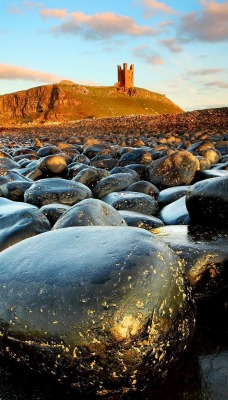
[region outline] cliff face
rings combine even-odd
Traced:
[[[173,114],[182,112],[182,110],[163,95],[155,93],[142,89],[136,89],[134,95],[130,96],[125,93],[119,92],[113,87],[91,87],[78,85],[68,81],[63,81],[58,84],[47,85],[33,88],[27,90],[0,96],[0,126],[12,126],[16,124],[30,123],[37,124],[47,122],[66,122],[91,117],[97,118],[115,116],[140,114],[159,115],[168,113]]]

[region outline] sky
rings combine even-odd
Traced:
[[[13,1],[0,0],[0,95],[60,81],[66,79],[82,85],[113,86],[117,81],[117,65],[135,64],[135,86],[166,95],[172,101],[186,111],[207,108],[228,106],[228,1],[210,0],[132,0],[48,0],[41,1],[25,0]]]

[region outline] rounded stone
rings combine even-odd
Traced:
[[[190,187],[189,185],[187,186],[178,186],[165,189],[159,192],[158,199],[157,198],[160,207],[164,207],[169,204],[177,200],[185,195],[189,189]]]
[[[124,192],[113,192],[108,194],[102,198],[103,201],[111,205],[118,210],[126,210],[139,212],[143,214],[150,215],[156,215],[159,209],[157,201],[149,195],[138,192],[134,192],[126,191]]]
[[[194,155],[189,152],[184,150],[180,150],[173,153],[167,156],[158,159],[151,163],[148,167],[148,175],[149,181],[159,188],[165,188],[175,186],[187,185],[191,184],[195,176],[196,171],[199,170],[199,161]]]
[[[90,166],[87,166],[84,168],[75,175],[72,180],[76,182],[82,183],[92,189],[100,180],[108,176],[109,176],[109,172],[103,169],[98,168]]]
[[[34,206],[20,202],[13,201],[0,197],[0,251],[1,251],[12,245],[32,236],[48,231],[51,229],[49,222],[45,216],[39,213],[38,208]]]
[[[159,190],[156,186],[149,182],[144,180],[140,180],[140,181],[134,183],[130,185],[127,189],[129,191],[139,192],[150,195],[156,199],[158,198]]]
[[[96,198],[100,199],[107,195],[107,194],[124,190],[130,185],[136,181],[136,179],[129,173],[116,173],[118,174],[113,174],[106,177],[105,177],[98,182],[93,189],[93,194]]]
[[[20,168],[20,164],[11,159],[7,157],[0,157],[0,172],[2,172],[16,168]]]
[[[124,387],[128,390],[144,387],[154,378],[163,377],[189,343],[194,330],[194,309],[189,290],[178,258],[168,246],[146,230],[128,227],[82,227],[55,230],[24,241],[0,253],[1,274],[0,279],[0,302],[1,336],[5,340],[1,342],[0,351],[18,362],[38,372],[48,374],[54,379],[65,382],[85,394],[116,393]]]
[[[63,204],[55,203],[51,203],[53,204],[49,204],[42,206],[39,210],[40,212],[45,215],[45,216],[49,221],[52,227],[56,222],[60,217],[61,217],[63,213],[70,209],[70,206],[68,206]]]
[[[138,148],[130,151],[124,154],[120,157],[119,162],[121,166],[125,166],[129,164],[150,164],[152,160],[152,158],[151,154],[147,151],[143,149]]]
[[[186,205],[192,222],[197,224],[226,226],[228,223],[228,174],[224,177],[212,178],[208,179],[198,182],[191,186],[189,190],[186,195]]]
[[[200,151],[199,150],[199,154],[204,157],[209,161],[211,165],[215,164],[221,161],[222,157],[221,153],[217,150],[214,148],[206,148],[208,149],[204,149]]]
[[[36,168],[40,169],[42,172],[43,173],[52,173],[53,175],[57,175],[63,173],[67,168],[67,164],[64,158],[64,157],[59,154],[55,154],[57,155],[50,155],[42,158],[38,160]]]
[[[79,202],[68,210],[62,214],[62,215],[54,225],[53,229],[57,229],[76,226],[89,226],[98,225],[121,226],[127,225],[126,223],[120,214],[115,208],[108,204],[100,200],[91,198],[92,199],[86,199]]]
[[[208,228],[188,225],[176,226],[169,225],[152,230],[156,235],[164,241],[183,259],[185,271],[193,290],[193,292],[195,299],[204,299],[207,297],[217,296],[221,291],[226,290],[228,283],[227,267],[228,263],[228,234],[226,229],[214,228]]]
[[[121,210],[119,210],[119,212],[129,226],[134,226],[140,228],[145,229],[150,231],[152,228],[156,228],[164,225],[164,223],[158,218],[154,216],[147,215],[133,211]]]
[[[177,200],[170,203],[161,209],[159,215],[160,219],[163,221],[165,225],[185,225],[190,223],[190,217],[188,211],[186,207],[186,196],[182,196]]]
[[[17,180],[15,181],[11,181],[7,182],[0,187],[1,189],[2,196],[11,200],[16,201],[24,201],[24,192],[34,183],[24,180],[21,181]]]
[[[61,178],[51,178],[47,179],[42,179],[35,182],[29,189],[25,191],[24,196],[25,202],[41,207],[41,206],[53,203],[58,203],[67,205],[71,206],[84,199],[92,196],[91,190],[86,186],[80,183],[66,180]]]
[[[44,157],[54,154],[59,154],[61,150],[56,146],[52,145],[54,146],[49,145],[48,146],[44,146],[40,148],[37,152],[37,155],[40,157]]]

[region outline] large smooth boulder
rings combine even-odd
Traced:
[[[149,181],[160,188],[165,188],[169,187],[185,185],[189,185],[193,182],[195,175],[196,171],[200,169],[199,161],[194,155],[189,152],[184,150],[180,150],[175,152],[171,154],[158,159],[154,161],[147,167],[148,173],[148,177]]]
[[[86,198],[92,197],[92,193],[90,189],[86,186],[80,183],[66,180],[61,178],[49,178],[45,179],[41,179],[35,182],[29,189],[25,191],[24,196],[25,202],[41,207],[48,204],[54,203],[58,203],[67,205],[71,206],[82,200]]]
[[[186,207],[186,196],[182,196],[182,197],[175,201],[167,205],[160,210],[159,216],[166,226],[167,225],[185,225],[190,223],[190,219],[188,211]]]
[[[100,199],[110,193],[115,192],[119,192],[124,190],[131,184],[136,182],[136,179],[129,173],[116,173],[118,174],[113,174],[106,177],[105,177],[98,182],[93,189],[93,194],[96,198]]]
[[[10,158],[6,157],[0,157],[0,172],[1,174],[9,170],[16,168],[20,168],[20,164],[16,162]]]
[[[148,215],[133,211],[123,210],[119,210],[119,212],[124,219],[126,221],[127,225],[136,227],[148,230],[150,231],[153,228],[159,227],[164,225],[164,224],[161,219],[158,218],[154,216]]]
[[[197,184],[192,185],[186,195],[186,206],[190,215],[191,221],[196,224],[213,225],[227,226],[228,222],[228,174],[227,176],[215,178],[208,179],[195,183]]]
[[[0,277],[0,310],[1,332],[0,353],[34,370],[71,385],[82,393],[100,394],[105,393],[115,394],[124,387],[127,390],[143,387],[154,378],[162,378],[190,342],[194,329],[194,308],[189,289],[178,257],[168,246],[146,230],[128,227],[76,227],[56,230],[26,240],[0,253],[1,272]]]
[[[122,166],[125,166],[129,164],[150,164],[152,160],[152,157],[150,153],[146,150],[142,148],[137,148],[139,149],[134,149],[122,155],[119,160],[119,164]]]
[[[156,215],[159,209],[157,201],[149,195],[138,192],[134,192],[127,191],[123,192],[113,192],[108,194],[102,198],[103,201],[111,205],[118,210],[126,210],[133,211],[148,215]]]
[[[100,200],[91,198],[92,199],[86,199],[79,202],[68,210],[62,214],[55,224],[53,229],[57,229],[76,226],[88,226],[99,225],[120,226],[127,225],[120,213],[116,209],[110,205]]]
[[[50,230],[51,228],[48,219],[44,215],[40,213],[38,208],[29,204],[24,204],[26,203],[12,201],[4,198],[0,198],[0,251],[1,251],[12,245],[30,237]]]
[[[163,240],[184,260],[185,271],[193,290],[194,297],[197,299],[204,299],[207,297],[215,296],[227,288],[228,282],[228,276],[227,272],[228,264],[228,233],[226,229],[214,228],[208,228],[188,225],[176,226],[169,225],[152,230]]]

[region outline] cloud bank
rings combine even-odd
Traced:
[[[148,10],[155,11],[163,12],[169,14],[174,14],[177,12],[169,6],[168,7],[165,3],[157,1],[158,0],[143,0],[142,3]]]
[[[185,14],[181,19],[180,27],[178,31],[178,36],[181,40],[186,42],[191,41],[198,40],[206,42],[217,42],[224,41],[228,39],[228,2],[220,3],[213,0],[200,0],[203,7],[202,12],[196,12]]]
[[[58,34],[68,34],[75,35],[80,34],[87,39],[104,39],[113,37],[119,35],[123,35],[135,37],[140,36],[149,36],[154,35],[158,32],[152,28],[146,25],[142,26],[138,25],[132,17],[117,14],[113,12],[109,12],[97,13],[93,15],[89,15],[82,12],[75,12],[69,13],[65,10],[53,9],[47,9],[43,8],[39,10],[41,16],[47,18],[54,18],[60,20],[60,24],[52,28],[51,31]]]
[[[56,82],[62,79],[63,78],[56,75],[43,72],[25,68],[19,66],[15,66],[6,64],[0,64],[0,79],[16,80],[33,81],[38,81],[52,83],[52,82]]]

